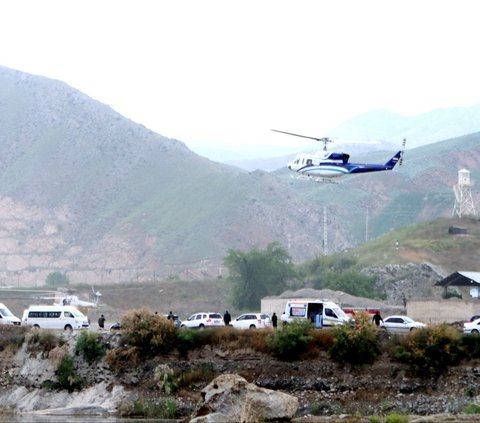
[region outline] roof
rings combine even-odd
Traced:
[[[445,287],[452,286],[473,286],[480,285],[480,272],[458,271],[437,282],[434,286],[441,286]]]

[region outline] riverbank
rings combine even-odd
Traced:
[[[356,366],[335,364],[324,349],[318,349],[292,362],[278,360],[270,354],[251,346],[269,335],[260,331],[239,333],[225,329],[215,334],[211,343],[196,346],[185,353],[174,348],[169,352],[145,359],[135,365],[133,359],[120,364],[113,361],[111,353],[89,363],[76,349],[79,332],[68,333],[63,332],[58,335],[63,341],[56,345],[50,344],[47,353],[38,342],[34,348],[26,341],[18,348],[3,347],[0,353],[0,403],[4,413],[27,413],[33,415],[76,415],[112,417],[125,416],[166,417],[188,421],[202,397],[202,390],[217,376],[227,374],[239,375],[258,387],[288,394],[298,398],[298,408],[294,416],[294,422],[335,421],[341,416],[344,423],[349,415],[357,421],[369,421],[370,415],[382,418],[391,414],[410,415],[410,421],[436,421],[433,416],[444,421],[479,421],[476,414],[465,414],[480,410],[480,363],[478,359],[464,360],[458,365],[445,367],[437,376],[424,377],[414,376],[409,365],[393,361],[387,351],[388,347],[383,343],[383,352],[373,363]],[[58,388],[59,364],[66,353],[73,358],[73,373],[82,383],[71,391]],[[119,350],[120,335],[104,332],[98,334],[109,352]]]

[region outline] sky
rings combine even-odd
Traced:
[[[112,108],[124,116],[162,135],[184,141],[191,150],[202,153],[211,147],[240,154],[247,148],[259,151],[266,148],[271,156],[285,147],[305,143],[302,139],[272,132],[276,129],[319,137],[325,136],[339,124],[355,116],[375,109],[386,109],[405,115],[413,115],[445,107],[469,106],[480,103],[480,56],[478,52],[478,22],[480,2],[475,0],[256,0],[0,0],[0,65],[62,81]]]

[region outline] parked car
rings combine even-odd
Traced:
[[[469,320],[469,322],[472,322],[478,319],[480,319],[480,315],[473,315]]]
[[[216,312],[200,312],[192,315],[186,320],[181,322],[180,327],[183,328],[190,328],[203,329],[209,327],[220,327],[224,326],[224,322],[223,318],[221,314]]]
[[[168,319],[170,317],[173,321],[174,325],[178,328],[181,326],[181,322],[179,318],[179,316],[174,314],[170,316],[169,314],[165,314],[162,316]]]
[[[463,332],[466,333],[476,334],[480,333],[480,317],[475,320],[463,323]]]
[[[409,317],[405,316],[390,316],[383,319],[383,322],[380,322],[380,327],[387,331],[390,334],[406,334],[413,330],[414,330],[426,327],[425,323],[415,321]]]
[[[121,324],[120,322],[117,322],[113,323],[110,327],[110,331],[114,332],[117,331],[121,330],[122,326],[121,328]]]
[[[235,319],[231,321],[231,325],[237,329],[249,329],[264,328],[272,325],[271,320],[268,314],[264,313],[246,313],[239,316]]]

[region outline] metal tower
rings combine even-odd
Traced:
[[[456,214],[460,218],[469,215],[473,216],[477,214],[476,213],[471,190],[472,185],[470,181],[470,173],[467,169],[462,169],[458,171],[458,181],[457,185],[453,186],[455,197],[455,202],[452,214],[452,216]]]

